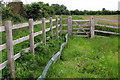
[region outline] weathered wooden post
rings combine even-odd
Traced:
[[[56,33],[57,39],[59,37],[58,32],[58,17],[56,17]]]
[[[53,27],[52,29],[53,24],[52,21],[52,17],[50,17],[50,33],[52,38],[53,36]]]
[[[72,16],[68,17],[68,35],[71,39],[72,37],[72,17],[70,17]]]
[[[12,22],[10,21],[5,21],[5,25],[6,37],[6,44],[8,55],[7,53],[8,59],[8,66],[9,64],[11,78],[14,78],[15,80],[15,72],[14,59],[13,60],[14,55],[13,46],[12,39],[13,41],[12,36]]]
[[[46,44],[46,30],[45,32],[46,27],[45,18],[42,18],[42,30],[43,42],[45,46]]]
[[[93,38],[95,33],[94,32],[94,18],[95,17],[91,16],[90,21],[90,37]]]
[[[34,53],[34,30],[33,19],[29,19],[29,24],[30,36],[30,49],[31,53],[35,54]]]
[[[60,35],[62,35],[62,16],[60,16]]]

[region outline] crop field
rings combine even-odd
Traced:
[[[50,69],[47,74],[47,78],[117,78],[118,76],[118,36],[112,35],[106,34],[108,35],[102,34],[104,37],[87,38],[77,37],[73,37],[73,39],[69,39],[67,45],[63,51],[61,56],[59,60],[50,67]],[[34,55],[29,52],[23,55],[18,59],[15,62],[16,78],[38,78],[41,74],[47,63],[55,53],[59,50],[61,43],[63,43],[65,39],[64,37],[66,33],[67,32],[63,32],[63,35],[59,37],[59,39],[58,40],[54,34],[54,37],[51,39],[47,39],[47,45],[41,44],[36,48],[35,49],[35,53]],[[29,29],[27,26],[26,28],[18,29],[13,30],[13,40],[29,35]],[[14,46],[14,55],[17,53],[23,51],[21,50],[30,46],[29,40],[27,40]],[[95,18],[100,18],[113,20],[117,20],[119,16],[115,15],[94,15]],[[92,15],[72,15],[72,18],[78,20],[89,20]],[[117,26],[118,24],[117,22],[113,23],[114,22],[103,21],[99,21],[99,20],[95,22],[98,23],[105,25]],[[5,48],[0,55],[2,57],[2,61],[0,63],[5,62],[3,61],[7,60],[7,51]],[[9,76],[9,71],[7,66],[6,68],[2,70],[3,78],[5,78]],[[100,27],[95,27],[98,29],[110,31],[119,32],[119,30],[117,29],[111,29]],[[42,30],[42,25],[36,25],[34,29],[34,32],[38,32],[38,31]],[[35,43],[41,42],[42,40],[42,35],[40,35],[35,37]],[[6,43],[6,37],[5,32],[2,32],[2,44]],[[67,18],[71,15],[63,15],[62,18]],[[46,28],[49,28],[50,24],[48,22],[46,25]],[[68,29],[67,25],[62,28],[64,29]],[[50,32],[47,32],[47,36],[50,36]],[[67,23],[67,21],[63,21],[63,24]],[[96,33],[94,34],[101,35],[101,33],[100,33]],[[53,25],[57,24],[54,21]],[[55,29],[53,31],[55,34]]]

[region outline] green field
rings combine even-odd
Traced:
[[[91,38],[86,38],[74,37],[73,39],[69,39],[68,44],[65,49],[64,49],[62,53],[61,58],[59,61],[52,65],[47,75],[47,78],[117,78],[118,76],[118,38],[111,38],[101,37],[97,37],[90,39]]]
[[[61,58],[58,62],[52,65],[47,75],[47,77],[52,78],[52,77],[57,78],[72,78],[94,78],[94,77],[98,78],[103,77],[103,78],[110,77],[116,78],[118,74],[117,72],[118,70],[117,63],[118,65],[118,39],[116,36],[110,35],[111,37],[106,38],[106,37],[101,38],[96,37],[92,39],[88,38],[84,38],[76,37],[73,38],[68,40],[68,44],[63,51]],[[37,78],[41,75],[43,70],[45,66],[49,60],[59,49],[61,44],[64,40],[64,35],[61,36],[60,39],[56,39],[56,35],[52,38],[54,39],[47,39],[47,46],[45,46],[42,44],[38,46],[35,50],[35,55],[31,54],[30,52],[26,53],[17,60],[15,61],[16,75],[17,78]],[[25,36],[29,35],[29,27],[25,28],[13,30],[13,40],[15,40]],[[30,44],[29,45],[29,40],[28,40],[14,46],[14,55],[21,51],[25,48],[28,48]],[[118,15],[95,15],[95,17],[102,18],[106,19],[117,20]],[[72,15],[73,19],[80,19],[84,20],[89,19],[91,15]],[[6,49],[2,51],[2,55],[1,53],[0,56],[2,56],[2,62],[0,62],[1,63],[7,60],[7,51]],[[9,72],[8,68],[7,66],[4,70],[3,68],[3,78],[8,76]],[[35,43],[41,42],[42,40],[42,35],[39,35],[35,37]],[[108,22],[98,21],[99,23],[108,25],[112,25],[116,26],[118,24],[116,23],[112,23]],[[42,30],[42,25],[36,25],[34,29],[34,32],[38,32],[38,31]],[[6,39],[5,32],[2,32],[2,44],[6,43]],[[99,29],[105,30],[118,32],[118,30],[117,29],[113,29],[101,28]],[[67,18],[71,15],[64,15],[61,17],[66,18]],[[48,23],[47,22],[46,28],[49,28],[50,24]],[[50,36],[50,34],[51,33],[47,32],[47,36]],[[63,24],[67,23],[67,21],[63,21]],[[67,25],[66,28],[64,25],[63,29],[67,29]],[[54,32],[55,34],[55,30],[54,28]],[[52,25],[55,25],[55,21],[54,24]]]

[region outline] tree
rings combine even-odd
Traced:
[[[103,7],[102,11],[106,11],[105,7],[104,9]]]
[[[66,12],[69,13],[66,6],[57,4],[52,4],[51,7],[53,8],[56,15],[66,14]]]

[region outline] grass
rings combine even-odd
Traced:
[[[86,38],[74,37],[73,39],[69,39],[68,44],[65,49],[64,49],[62,53],[61,58],[59,61],[52,65],[47,75],[47,78],[118,78],[118,38],[95,37],[96,38],[89,39],[91,38]]]

